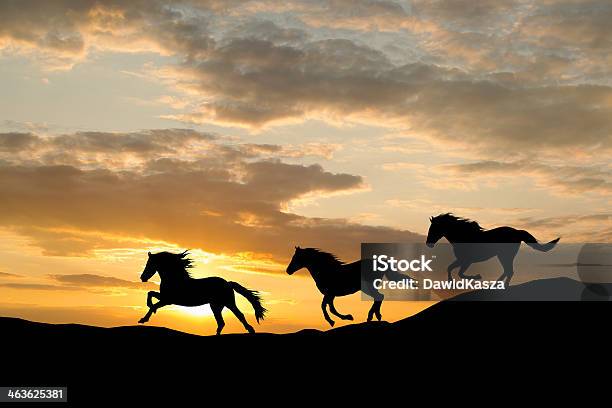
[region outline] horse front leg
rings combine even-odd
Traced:
[[[150,318],[153,313],[156,313],[157,309],[158,309],[169,304],[165,303],[160,299],[161,300],[157,303],[152,305],[147,312],[145,316],[138,321],[138,323],[143,324],[149,321]]]
[[[330,296],[326,295],[325,295],[322,302],[321,306],[323,313],[324,317],[329,324],[333,327],[335,323],[330,317],[327,311],[327,306],[329,302],[330,298]],[[332,300],[334,298],[332,297],[331,297]]]
[[[149,291],[147,295],[147,305],[149,308],[153,307],[153,304],[152,299],[155,298],[159,300],[160,300],[160,293],[155,291]]]

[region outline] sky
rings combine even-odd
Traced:
[[[323,248],[348,262],[358,258],[360,242],[422,242],[432,215],[450,211],[479,221],[485,229],[505,225],[526,229],[544,242],[560,235],[564,242],[610,242],[612,238],[612,70],[612,3],[599,0],[413,0],[312,0],[308,1],[134,0],[3,0],[0,11],[0,314],[51,322],[75,322],[109,326],[135,323],[145,311],[145,293],[157,284],[137,281],[149,251],[190,249],[195,261],[194,276],[221,276],[262,292],[271,315],[259,329],[283,333],[308,327],[325,328],[320,309],[321,296],[305,271],[289,277],[284,271],[297,245]],[[212,333],[214,322],[208,308],[167,307],[149,322],[201,334]],[[399,319],[426,307],[427,303],[388,302],[382,307],[386,319]],[[338,310],[363,318],[370,305],[357,295],[337,300]],[[227,332],[243,331],[235,319],[227,317]],[[251,321],[252,309],[240,302]]]

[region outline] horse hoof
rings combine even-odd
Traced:
[[[345,320],[348,320],[353,321],[354,320],[353,316],[349,314],[350,315],[346,315],[345,318]]]
[[[137,322],[140,324],[143,324],[147,322],[145,321],[147,320],[141,319]]]
[[[335,324],[335,322],[333,321],[329,321],[330,326],[332,326],[332,328]]]
[[[479,274],[476,275],[472,278],[476,280],[481,280],[482,278],[483,277]]]

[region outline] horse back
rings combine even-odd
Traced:
[[[517,243],[521,242],[521,231],[511,227],[507,226],[503,226],[483,231],[481,234],[482,239],[482,243]]]
[[[361,261],[357,261],[350,263],[341,265],[333,270],[329,270],[322,274],[316,285],[323,294],[331,294],[337,296],[343,296],[357,292],[361,287]]]
[[[225,279],[218,277],[208,277],[204,278],[192,278],[176,282],[169,283],[162,281],[160,288],[161,295],[170,302],[178,305],[187,306],[196,306],[212,302],[216,300],[229,298],[232,294],[233,289]]]

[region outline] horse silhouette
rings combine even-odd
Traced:
[[[348,264],[341,261],[333,254],[314,248],[301,248],[296,245],[294,254],[285,272],[291,275],[304,267],[309,271],[323,297],[321,306],[325,320],[333,327],[335,323],[330,317],[327,311],[327,305],[332,313],[343,320],[353,320],[353,316],[349,314],[344,315],[338,312],[333,303],[335,297],[353,294],[361,290],[366,294],[372,297],[374,301],[368,313],[367,321],[372,321],[374,314],[380,322],[382,318],[381,307],[384,295],[373,287],[373,280],[382,278],[383,272],[375,272],[365,275],[368,281],[362,281],[363,276],[361,272],[361,260],[356,261]],[[408,276],[392,271],[383,273],[390,280],[413,279]]]
[[[481,275],[465,275],[466,271],[472,263],[481,262],[497,256],[503,268],[503,273],[497,281],[506,280],[504,286],[508,286],[514,273],[513,262],[522,241],[535,250],[546,252],[552,249],[561,238],[557,238],[545,244],[540,244],[531,234],[524,230],[519,230],[506,226],[485,230],[475,221],[464,218],[458,217],[450,213],[446,213],[430,218],[431,223],[426,241],[427,246],[431,248],[443,237],[451,243],[456,260],[447,267],[448,280],[452,280],[452,270],[459,267],[458,277],[469,279],[481,279]]]
[[[219,277],[211,277],[198,279],[192,278],[188,270],[192,265],[192,260],[188,258],[188,251],[176,254],[168,252],[162,252],[154,254],[148,253],[148,258],[145,268],[140,277],[143,282],[147,281],[157,272],[161,279],[159,292],[149,291],[147,298],[148,311],[144,317],[140,319],[138,323],[146,323],[154,312],[155,314],[160,307],[173,304],[183,306],[197,306],[209,304],[217,323],[217,330],[215,334],[219,335],[225,325],[222,315],[222,310],[226,307],[231,310],[249,333],[255,333],[254,328],[248,323],[243,314],[236,305],[234,291],[246,298],[253,306],[257,322],[263,319],[267,310],[262,306],[261,299],[257,291],[250,290],[235,282],[229,282]],[[157,303],[153,303],[152,298],[159,299]]]

